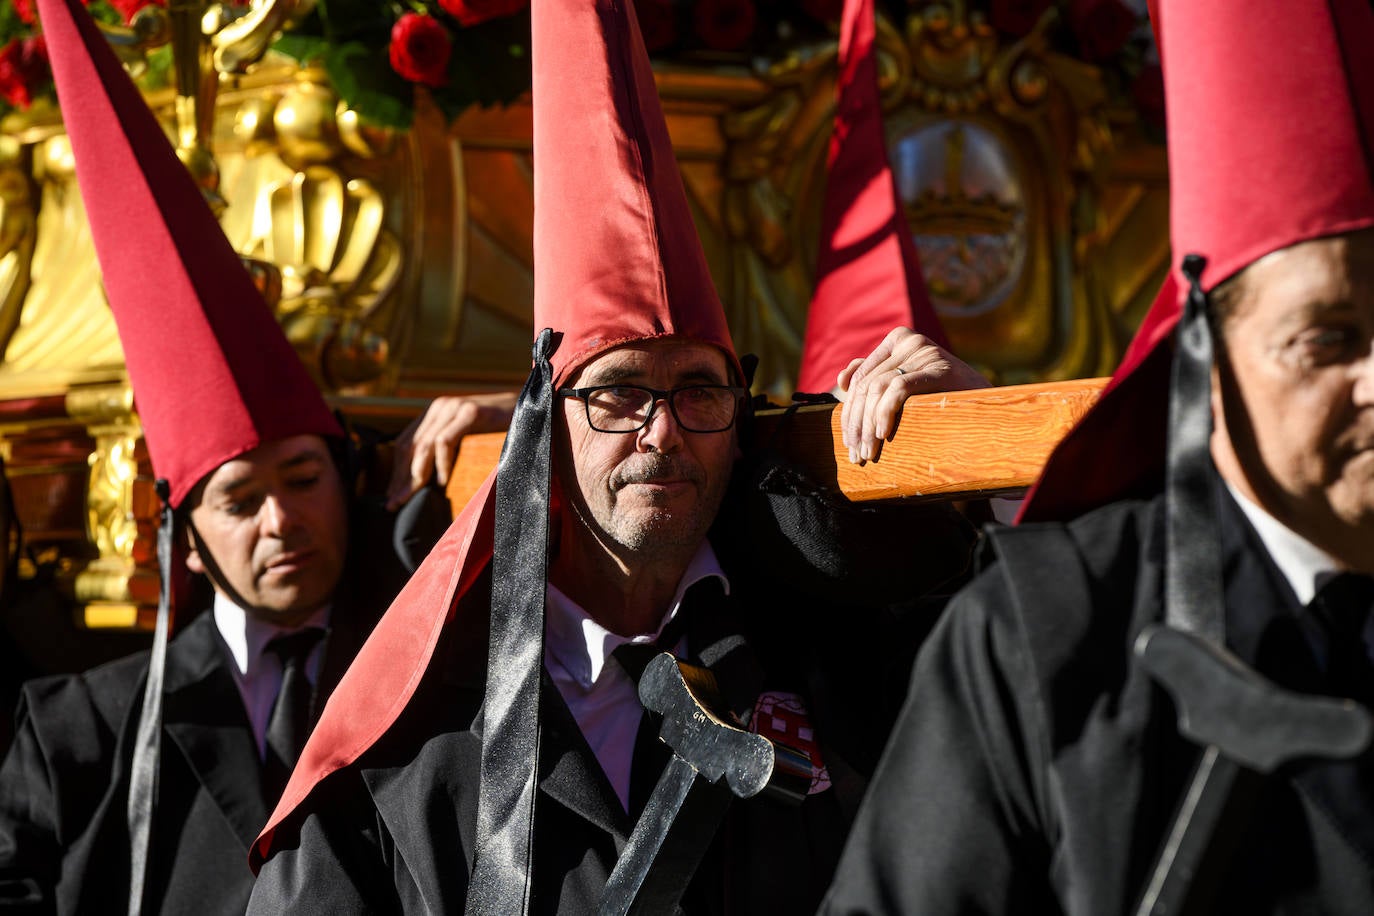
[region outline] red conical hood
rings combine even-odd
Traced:
[[[691,219],[637,25],[623,0],[533,0],[532,60],[534,66],[536,331],[549,326],[564,335],[552,361],[557,384],[600,353],[626,342],[673,336],[720,346],[738,372],[738,363]],[[353,762],[389,729],[405,709],[429,665],[444,626],[452,619],[457,604],[491,561],[496,520],[495,473],[469,503],[388,610],[331,697],[271,818],[249,854],[255,869],[270,854],[277,830],[325,776]]]
[[[719,346],[739,372],[723,309],[709,273],[670,141],[648,58],[632,8],[626,0],[545,0],[532,6],[532,30],[534,178],[534,332],[550,327],[564,336],[553,358],[556,386],[599,354],[627,342],[673,336]]]
[[[815,289],[809,309],[797,389],[806,392],[827,392],[835,386],[837,374],[855,357],[867,356],[894,326],[909,326],[947,347],[946,337],[929,299],[915,245],[900,202],[886,152],[874,46],[875,33],[874,0],[846,0],[841,25],[835,123],[830,145]]]
[[[1178,283],[1170,272],[1117,370],[1092,410],[1058,443],[1035,485],[1030,490],[1018,515],[1017,522],[1068,520],[1100,506],[1130,496],[1148,496],[1158,491],[1163,481],[1165,437],[1167,433],[1172,334],[1180,318]]]
[[[1168,141],[1171,189],[1171,229],[1175,269],[1187,253],[1207,258],[1202,287],[1207,291],[1261,256],[1299,242],[1374,225],[1374,8],[1368,0],[1294,0],[1277,9],[1238,0],[1163,1],[1161,42],[1169,120]]]
[[[300,434],[341,435],[340,429],[158,123],[79,0],[39,0],[37,5],[91,230],[155,473],[170,482],[172,505],[178,506],[198,480],[221,464],[265,442]]]
[[[1162,0],[1153,6],[1166,88],[1174,269],[1100,402],[1056,449],[1021,512],[1020,521],[1065,519],[1124,496],[1157,491],[1163,477],[1171,341],[1186,284],[1179,282],[1178,267],[1185,254],[1200,254],[1208,260],[1202,283],[1207,291],[1265,254],[1311,239],[1374,226],[1374,10],[1366,0],[1298,0],[1272,12],[1242,0]]]

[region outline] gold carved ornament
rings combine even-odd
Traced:
[[[917,8],[900,27],[879,14],[876,45],[892,172],[921,256],[928,289],[957,353],[1002,383],[1106,375],[1115,367],[1136,315],[1121,316],[1147,302],[1167,265],[1167,239],[1156,198],[1165,195],[1161,157],[1157,177],[1116,174],[1122,116],[1112,110],[1098,69],[1052,51],[1046,37],[1057,16],[1051,8],[1025,38],[1007,43],[968,5],[957,0]],[[730,112],[721,120],[727,146],[722,230],[733,245],[729,286],[730,321],[762,359],[762,388],[790,395],[813,280],[828,141],[834,114],[834,43],[797,50],[755,73],[768,88],[757,103]],[[1135,262],[1130,270],[1118,269],[1128,242]]]

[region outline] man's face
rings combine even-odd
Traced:
[[[189,519],[196,530],[187,564],[192,571],[209,574],[218,591],[226,584],[247,606],[249,614],[287,628],[299,624],[330,599],[342,573],[348,537],[345,497],[341,479],[322,437],[302,435],[270,442],[224,464],[206,477],[194,495]],[[197,540],[213,561],[209,564],[197,548]]]
[[[563,398],[563,420],[556,449],[558,471],[563,490],[582,526],[602,547],[618,555],[648,551],[674,557],[689,555],[699,547],[716,515],[737,452],[735,428],[710,434],[683,431],[664,402],[659,401],[648,425],[634,433],[598,432],[589,426],[584,400]],[[636,385],[665,390],[692,384],[732,385],[724,353],[711,345],[665,340],[624,346],[606,353],[584,366],[566,385],[579,388],[610,384]]]
[[[1229,370],[1219,373],[1226,411],[1217,411],[1218,431],[1212,449],[1222,474],[1291,528],[1357,569],[1374,568],[1374,355],[1374,231],[1310,241],[1274,253],[1252,264],[1239,278],[1238,298],[1222,329]]]

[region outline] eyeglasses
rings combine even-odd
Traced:
[[[728,430],[734,423],[739,403],[747,394],[746,388],[721,385],[688,385],[665,390],[637,386],[615,385],[601,385],[589,387],[557,390],[557,395],[584,400],[589,425],[596,431],[610,433],[631,433],[642,429],[651,421],[658,402],[665,401],[675,420],[684,432],[711,433]]]

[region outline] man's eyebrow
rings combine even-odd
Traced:
[[[609,366],[595,373],[583,387],[624,384],[634,385],[643,383],[644,378],[650,371],[649,367],[626,366]],[[710,366],[703,364],[686,368],[675,377],[674,385],[691,384],[722,384],[719,373]]]
[[[309,449],[290,457],[277,466],[279,471],[286,471],[295,470],[313,464],[321,464],[327,459],[316,450]],[[256,479],[252,472],[228,481],[217,487],[217,492],[226,495],[232,495],[233,491],[237,490],[254,483]]]
[[[284,461],[278,466],[279,470],[292,470],[308,464],[317,463],[322,463],[328,459],[315,450],[311,449],[299,453]]]
[[[611,366],[597,372],[588,380],[586,387],[627,383],[632,384],[641,381],[647,370],[643,368],[631,366]]]
[[[231,495],[233,491],[240,489],[254,482],[254,477],[250,474],[239,478],[234,479],[223,484],[217,488],[219,492],[224,495]]]
[[[678,385],[685,383],[723,384],[718,373],[705,367],[697,367],[683,372],[676,379]]]

